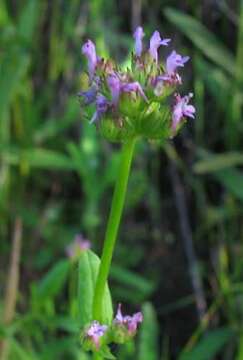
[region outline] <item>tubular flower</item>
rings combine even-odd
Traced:
[[[91,124],[96,122],[99,120],[100,120],[104,113],[106,113],[109,107],[109,103],[105,96],[101,95],[103,94],[98,94],[96,100],[96,111],[93,116],[91,120],[90,121]]]
[[[172,52],[167,58],[165,67],[166,69],[166,73],[162,75],[158,76],[157,81],[162,81],[166,84],[173,85],[180,85],[182,82],[181,78],[177,71],[176,71],[178,67],[184,67],[184,65],[189,59],[188,55],[184,57],[174,51],[172,51]]]
[[[150,39],[150,45],[149,52],[152,58],[155,60],[156,64],[158,63],[158,49],[161,45],[166,46],[168,46],[168,43],[172,40],[170,39],[161,39],[160,34],[158,31],[155,31]]]
[[[195,117],[195,113],[196,111],[194,106],[192,105],[188,105],[189,102],[193,95],[192,93],[189,93],[189,95],[185,96],[182,98],[181,97],[178,93],[176,96],[176,103],[173,110],[172,121],[172,127],[174,131],[175,131],[182,120],[186,117],[194,118]]]
[[[133,36],[135,40],[135,55],[139,57],[141,56],[143,48],[142,40],[145,35],[142,27],[140,26],[138,26],[133,35]]]
[[[96,49],[94,44],[91,40],[87,40],[87,41],[82,47],[82,54],[86,56],[88,60],[88,64],[89,74],[91,79],[93,78],[98,61],[98,59],[96,53]]]
[[[119,142],[127,141],[126,139],[139,136],[151,140],[167,139],[174,136],[181,126],[177,126],[184,117],[195,117],[195,108],[191,105],[187,105],[191,97],[177,97],[176,103],[172,108],[170,97],[177,93],[177,87],[182,84],[182,79],[177,70],[184,67],[190,57],[180,55],[174,49],[165,60],[159,63],[158,50],[161,45],[168,46],[170,39],[162,39],[159,32],[155,31],[151,36],[148,49],[144,48],[142,43],[144,35],[143,27],[139,26],[133,34],[135,41],[135,55],[131,55],[131,65],[124,70],[115,61],[97,58],[95,46],[90,39],[83,45],[82,50],[88,61],[89,88],[81,89],[79,96],[82,108],[85,113],[85,107],[90,107],[94,112],[90,122],[95,124],[100,134],[110,141]],[[91,112],[87,110],[86,117]],[[86,79],[88,74],[83,74]]]
[[[175,73],[178,66],[179,67],[184,67],[184,64],[189,61],[190,58],[187,56],[184,57],[179,54],[175,51],[171,51],[173,52],[167,57],[166,64],[166,71],[168,75],[171,75]]]
[[[116,106],[118,104],[121,88],[121,83],[119,78],[117,74],[113,73],[109,75],[108,75],[107,79],[107,83],[111,93],[112,99],[112,104]]]
[[[138,324],[142,323],[143,319],[143,316],[141,312],[135,313],[134,315],[130,316],[129,315],[123,316],[121,310],[121,304],[119,304],[116,316],[113,322],[113,323],[115,326],[124,328],[127,331],[128,335],[128,336],[133,337],[136,333],[138,325]]]

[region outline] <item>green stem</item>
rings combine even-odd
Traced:
[[[117,178],[110,212],[106,232],[103,250],[102,253],[100,266],[96,284],[93,302],[93,317],[95,320],[102,321],[102,310],[103,298],[105,287],[108,277],[113,253],[118,231],[125,199],[126,192],[128,180],[136,139],[131,139],[123,145],[121,156],[119,169],[117,174]]]

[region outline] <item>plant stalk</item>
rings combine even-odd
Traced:
[[[102,322],[102,313],[103,299],[105,288],[109,273],[112,258],[120,222],[122,213],[124,206],[126,192],[127,186],[131,165],[136,139],[134,138],[123,144],[119,168],[118,170],[114,193],[113,195],[111,208],[107,225],[104,244],[101,259],[95,290],[93,302],[93,319],[97,320]]]

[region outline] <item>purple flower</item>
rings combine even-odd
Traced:
[[[133,35],[133,36],[135,40],[135,52],[136,56],[140,57],[142,53],[143,48],[142,41],[142,40],[144,36],[145,35],[142,27],[140,26],[138,26],[135,31]]]
[[[166,73],[167,74],[157,76],[157,77],[154,82],[155,87],[159,82],[165,84],[171,85],[174,86],[182,84],[182,80],[179,74],[178,73],[174,73],[170,75]]]
[[[115,318],[113,321],[114,324],[118,326],[125,326],[130,336],[136,335],[135,334],[139,323],[142,323],[143,319],[143,316],[141,312],[135,313],[135,314],[131,316],[125,315],[127,316],[123,316],[121,310],[121,304],[119,304],[118,307],[117,313]]]
[[[87,41],[82,47],[82,53],[87,57],[88,61],[88,67],[90,79],[93,79],[98,60],[98,58],[96,54],[96,49],[94,44],[91,40],[87,40]]]
[[[121,88],[121,83],[119,78],[117,74],[115,73],[111,73],[107,78],[107,83],[111,92],[112,100],[112,104],[116,106],[117,106],[119,99]]]
[[[141,86],[138,82],[131,82],[133,83],[128,83],[123,85],[122,87],[122,91],[125,92],[135,92],[139,94],[147,103],[148,101],[148,100]]]
[[[78,234],[79,235],[76,235],[73,242],[67,247],[66,251],[67,255],[69,258],[73,258],[75,257],[84,251],[90,248],[91,246],[91,242],[85,239],[84,239],[82,235]]]
[[[172,51],[172,53],[167,57],[166,64],[166,72],[168,75],[172,75],[177,72],[176,71],[177,67],[184,67],[184,64],[190,59],[188,56],[184,56],[184,57],[174,51]]]
[[[101,94],[98,94],[96,100],[96,110],[91,120],[90,119],[90,123],[93,123],[99,120],[108,109],[110,105],[109,102],[106,97]]]
[[[158,49],[161,45],[166,46],[168,46],[168,43],[172,40],[170,39],[161,39],[160,34],[158,31],[155,31],[150,39],[150,45],[149,52],[152,58],[155,60],[156,64],[158,63]]]
[[[172,129],[175,131],[178,125],[183,118],[186,117],[194,118],[195,117],[195,113],[196,111],[194,106],[192,105],[188,105],[189,102],[193,95],[192,93],[189,93],[189,95],[182,97],[178,94],[176,96],[176,103],[173,109],[172,120]]]
[[[188,55],[184,57],[179,54],[176,53],[176,51],[172,51],[172,53],[167,57],[166,64],[166,73],[162,75],[159,75],[156,79],[155,86],[159,82],[161,82],[174,86],[179,84],[179,86],[182,82],[180,75],[176,72],[177,67],[184,67],[184,65],[189,59]]]
[[[91,340],[95,346],[97,350],[99,349],[100,345],[100,338],[104,335],[108,328],[108,326],[106,325],[102,325],[97,321],[93,321],[90,326],[86,330],[85,336]]]
[[[92,86],[86,91],[82,91],[78,93],[78,96],[82,98],[83,98],[83,104],[85,105],[89,105],[95,102],[96,97],[97,93],[97,88],[96,86]]]

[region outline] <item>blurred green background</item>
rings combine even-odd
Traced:
[[[132,30],[141,23],[148,38],[156,28],[165,36],[173,38],[172,47],[192,58],[184,72],[182,94],[193,91],[197,115],[195,121],[189,121],[177,138],[165,145],[140,143],[137,148],[119,240],[114,259],[110,280],[114,303],[123,302],[125,312],[132,312],[142,308],[145,319],[135,342],[115,350],[118,360],[171,360],[243,359],[243,142],[242,106],[243,102],[243,0],[132,0],[49,0],[1,0],[0,5],[0,296],[0,360],[91,359],[80,350],[78,338],[77,304],[72,276],[76,269],[64,252],[78,232],[91,241],[93,250],[100,254],[119,156],[118,147],[107,143],[96,134],[95,128],[82,120],[77,94],[80,89],[80,72],[86,65],[81,53],[81,45],[88,37],[96,42],[99,55],[115,57],[121,63],[125,63],[133,47]]]

